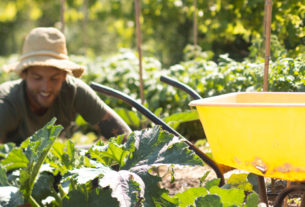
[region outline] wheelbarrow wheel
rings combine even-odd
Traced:
[[[274,203],[274,207],[280,207],[282,206],[285,199],[289,194],[296,193],[303,193],[302,198],[301,207],[304,207],[305,205],[305,200],[304,202],[305,196],[305,185],[303,184],[299,184],[297,185],[293,185],[295,186],[288,187],[282,190],[276,198]]]

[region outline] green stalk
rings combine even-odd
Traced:
[[[63,198],[67,195],[64,191],[61,185],[59,183],[58,188],[61,198]]]
[[[32,207],[40,207],[40,206],[35,199],[31,196],[29,196],[29,200],[28,200]]]
[[[62,205],[62,199],[54,189],[52,189],[51,192],[55,199],[58,204],[59,207],[63,206]]]

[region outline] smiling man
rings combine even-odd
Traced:
[[[25,139],[41,128],[55,116],[57,119],[57,124],[61,124],[67,129],[75,119],[78,113],[88,122],[94,126],[104,137],[108,138],[122,134],[128,134],[132,131],[121,118],[108,106],[101,100],[91,88],[78,78],[83,74],[85,68],[69,60],[67,53],[65,37],[59,30],[49,27],[45,28],[41,27],[32,30],[27,36],[23,46],[22,55],[17,63],[7,66],[5,70],[12,70],[16,72],[20,75],[21,79],[13,81],[6,82],[0,85],[0,143],[11,142],[19,144]]]
[[[48,109],[53,105],[54,101],[60,92],[62,85],[66,79],[66,72],[61,70],[54,67],[46,66],[31,66],[22,73],[21,76],[26,82],[26,93],[29,104],[31,111],[38,115],[42,115],[46,113]]]

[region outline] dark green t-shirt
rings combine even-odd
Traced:
[[[75,119],[77,114],[79,114],[88,122],[93,125],[100,121],[102,116],[106,113],[105,108],[105,104],[88,85],[79,79],[72,77],[68,75],[65,82],[64,82],[60,93],[53,104],[44,115],[40,116],[33,113],[30,109],[26,100],[25,89],[25,82],[22,80],[17,80],[4,83],[0,85],[0,140],[5,138],[5,142],[14,142],[18,144],[31,135],[36,131],[41,128],[54,117],[58,118],[56,124],[60,124],[66,129]]]

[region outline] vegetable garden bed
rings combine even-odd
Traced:
[[[54,119],[44,127],[17,147],[12,144],[1,145],[0,192],[0,206],[19,206],[29,202],[33,206],[98,206],[102,203],[106,206],[201,206],[207,205],[214,206],[258,206],[258,195],[253,191],[250,182],[247,189],[243,189],[235,185],[228,185],[224,188],[218,187],[219,179],[207,180],[197,187],[187,189],[182,192],[170,195],[167,189],[160,187],[161,178],[155,170],[161,166],[203,166],[201,159],[194,153],[188,149],[188,145],[178,138],[156,127],[133,132],[125,144],[121,144],[123,137],[112,138],[107,144],[100,142],[95,144],[88,150],[78,150],[70,140],[63,143],[56,139],[62,128],[61,126],[54,125]],[[175,173],[171,173],[172,181],[174,182]],[[208,175],[203,171],[203,178]]]

